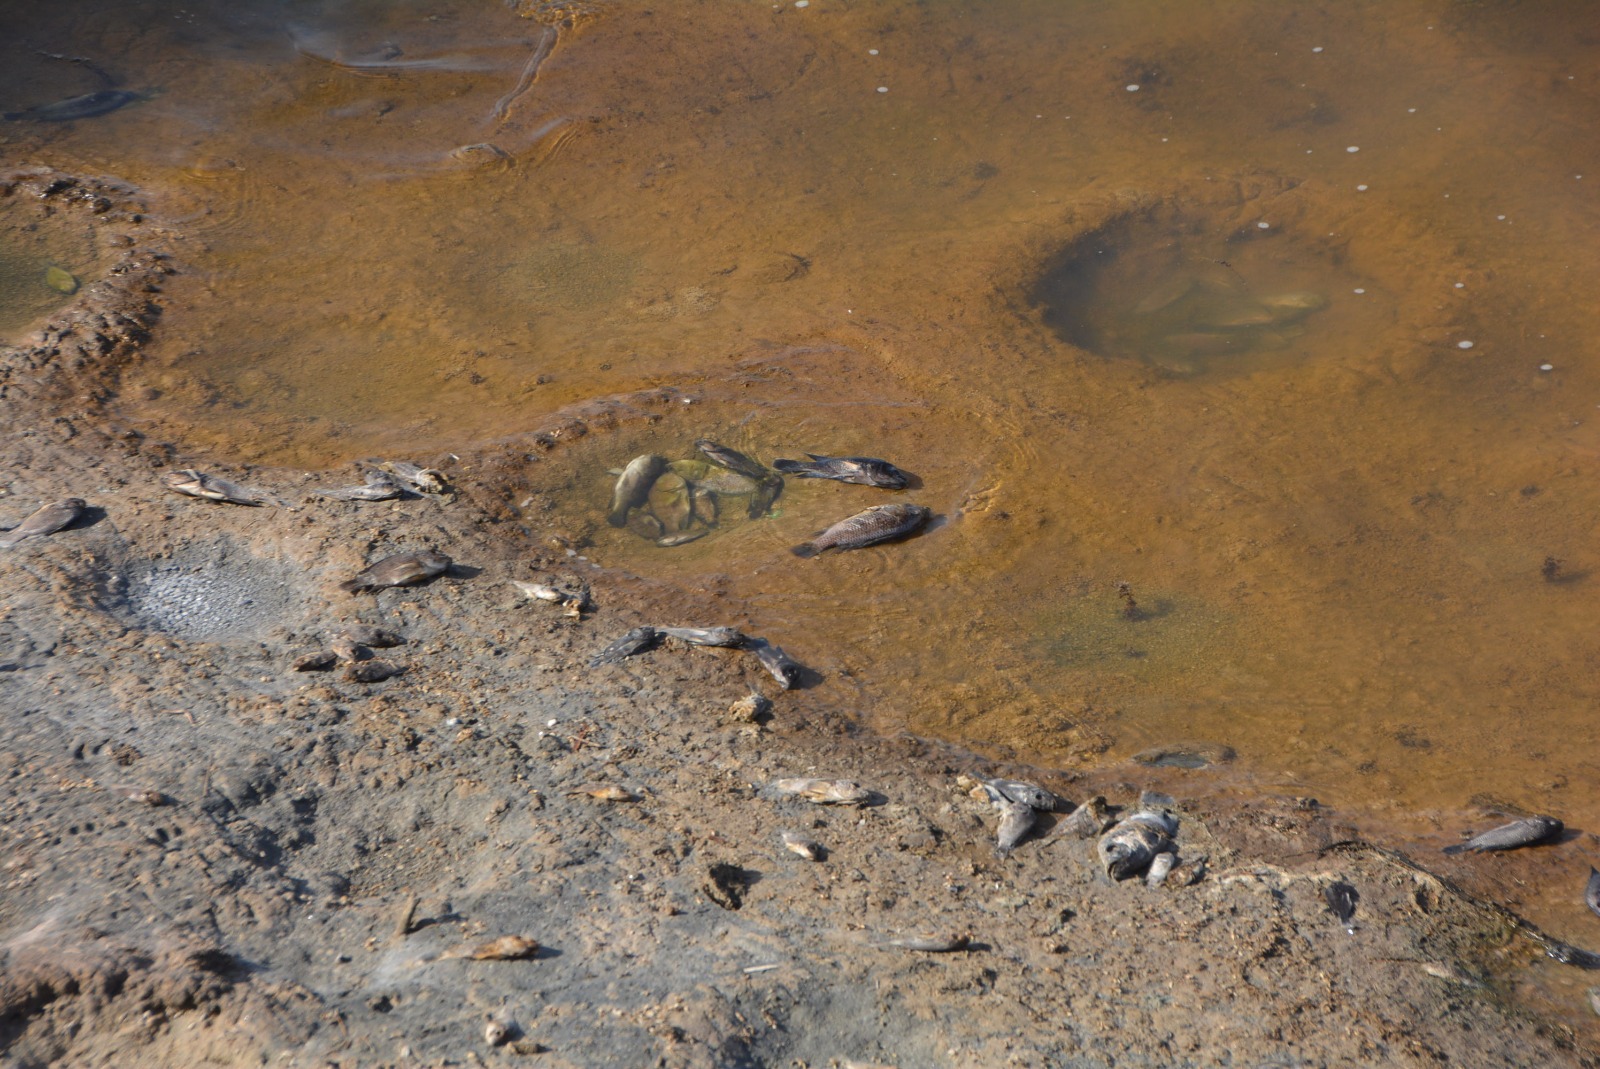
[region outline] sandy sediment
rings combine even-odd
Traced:
[[[9,409],[0,522],[15,523],[45,500],[81,495],[91,510],[77,526],[0,553],[0,778],[0,1051],[19,1065],[1054,1066],[1594,1065],[1597,1059],[1562,1027],[1516,1007],[1506,977],[1542,952],[1516,920],[1380,849],[1310,799],[1178,797],[1182,854],[1209,858],[1200,883],[1156,889],[1105,877],[1090,841],[1057,834],[1050,814],[1005,858],[994,849],[995,809],[960,788],[961,774],[1021,775],[1077,802],[1097,793],[1131,806],[1143,785],[1105,774],[1004,767],[925,739],[874,737],[807,689],[781,690],[748,652],[665,643],[615,665],[589,666],[604,645],[637,625],[745,625],[720,598],[585,567],[544,527],[507,506],[518,450],[442,463],[458,493],[373,503],[315,500],[310,489],[359,480],[234,467],[110,430],[97,407],[109,375],[153,322],[159,247],[136,240],[128,267],[0,362]],[[375,655],[404,671],[377,684],[292,667],[357,622],[406,638]],[[337,585],[390,552],[448,552],[456,566],[425,585],[351,596]],[[244,507],[174,496],[159,484],[169,467],[198,467],[282,497],[290,507]],[[848,778],[872,792],[871,805],[824,807],[762,789],[786,777]],[[579,569],[594,607],[575,617],[509,583]],[[532,455],[606,423],[577,412],[526,444]],[[1337,879],[1360,891],[1353,934],[1329,913],[1323,891]],[[927,955],[890,942],[925,937],[965,948]],[[783,832],[823,847],[814,861],[786,847]],[[771,709],[736,705],[758,691]]]

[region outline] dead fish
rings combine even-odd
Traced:
[[[1585,902],[1594,913],[1600,916],[1600,871],[1591,866],[1591,873],[1586,886],[1584,898]]]
[[[763,792],[770,797],[799,797],[814,804],[860,805],[870,800],[873,793],[848,780],[832,780],[813,778],[790,778],[772,781]]]
[[[319,489],[312,491],[315,495],[332,499],[374,501],[388,500],[402,496],[405,491],[397,480],[387,472],[370,469],[365,476],[365,483],[361,486],[329,489]]]
[[[1080,805],[1062,820],[1055,831],[1055,835],[1073,835],[1079,838],[1087,838],[1100,835],[1115,821],[1109,807],[1103,796],[1094,796]]]
[[[330,645],[331,650],[340,661],[351,663],[370,659],[371,651],[345,634],[334,637]]]
[[[1566,943],[1546,938],[1542,941],[1547,956],[1560,963],[1588,970],[1600,969],[1600,955]]]
[[[1048,790],[1027,782],[1002,779],[982,780],[982,785],[993,801],[1006,800],[1027,805],[1036,810],[1046,812],[1063,812],[1070,808],[1063,800]]]
[[[1037,821],[1037,811],[1028,804],[1007,799],[997,803],[1001,815],[997,831],[997,850],[1003,856],[1008,855],[1027,835]]]
[[[45,536],[59,531],[75,522],[82,514],[86,506],[85,500],[77,498],[68,498],[41,507],[15,527],[0,536],[0,547],[11,547],[30,537]]]
[[[1257,302],[1270,312],[1274,324],[1282,324],[1289,323],[1309,315],[1327,306],[1328,300],[1324,294],[1308,291],[1297,291],[1258,297]]]
[[[791,552],[800,558],[809,558],[831,548],[854,549],[872,545],[909,534],[924,525],[931,515],[931,510],[925,506],[900,503],[871,507],[832,526],[811,541],[792,547]]]
[[[1177,860],[1176,855],[1170,851],[1157,854],[1152,860],[1146,875],[1146,886],[1151,889],[1157,889],[1161,887],[1173,870]]]
[[[441,959],[462,958],[476,960],[525,960],[535,958],[540,948],[538,941],[522,936],[513,935],[500,937],[480,944],[448,950],[440,955]]]
[[[703,537],[710,532],[704,529],[698,529],[655,538],[655,545],[664,548],[671,548],[687,544]]]
[[[108,89],[69,98],[16,112],[5,113],[4,118],[9,121],[64,122],[104,115],[143,98],[136,92]]]
[[[355,577],[340,584],[341,589],[353,593],[368,591],[376,592],[389,587],[417,585],[440,575],[451,567],[453,561],[447,555],[434,551],[398,553],[385,558],[368,567]]]
[[[232,482],[191,469],[185,469],[168,473],[162,477],[163,485],[169,490],[184,495],[219,502],[225,502],[249,506],[261,506],[264,502],[262,495]]]
[[[766,515],[781,492],[784,484],[781,475],[773,474],[758,485],[757,490],[753,493],[747,510],[747,516],[751,519],[758,519]]]
[[[695,442],[696,449],[709,459],[712,463],[737,473],[759,484],[768,481],[772,476],[772,472],[755,460],[731,448],[707,439],[700,439]]]
[[[358,644],[374,648],[391,648],[406,644],[406,639],[395,632],[365,624],[351,624],[342,629],[341,635]]]
[[[1177,302],[1190,293],[1197,284],[1197,280],[1193,275],[1186,272],[1178,272],[1169,276],[1149,291],[1132,308],[1132,314],[1139,316],[1149,316]]]
[[[640,800],[639,796],[621,787],[613,785],[596,786],[564,792],[569,796],[584,795],[597,800],[606,801],[636,802]]]
[[[749,640],[745,635],[731,627],[720,626],[710,628],[660,627],[656,629],[663,637],[674,638],[692,645],[731,648],[742,648]]]
[[[348,664],[343,674],[345,681],[360,683],[377,683],[402,674],[406,671],[403,667],[380,660],[365,660]]]
[[[396,461],[382,465],[386,470],[419,492],[435,496],[446,494],[450,490],[446,475],[437,469],[425,468],[410,462]]]
[[[707,527],[715,527],[718,523],[720,510],[716,493],[704,487],[690,484],[691,518]]]
[[[971,936],[967,932],[943,936],[920,936],[898,937],[887,940],[886,945],[898,947],[908,950],[925,953],[950,953],[968,949],[971,942]]]
[[[491,1047],[497,1047],[502,1045],[510,1038],[510,1029],[504,1024],[491,1018],[486,1022],[483,1035],[485,1044]]]
[[[704,460],[678,460],[668,463],[668,469],[698,489],[720,495],[740,496],[753,493],[759,488],[760,480],[752,479],[723,467]]]
[[[821,845],[794,832],[785,830],[781,834],[781,839],[785,848],[791,852],[809,861],[820,862],[826,859],[827,851]]]
[[[1171,850],[1173,846],[1172,838],[1177,832],[1177,819],[1170,813],[1142,810],[1116,823],[1100,840],[1098,847],[1099,857],[1108,875],[1117,880],[1125,879],[1145,871],[1157,854]]]
[[[1357,904],[1360,898],[1359,893],[1353,885],[1342,881],[1335,881],[1324,888],[1323,896],[1330,911],[1349,934],[1355,934],[1356,928],[1354,921]]]
[[[512,584],[530,598],[561,604],[567,611],[566,616],[577,617],[590,605],[588,586],[580,581],[553,581],[546,583],[531,581],[511,580]]]
[[[613,528],[626,526],[628,512],[646,501],[656,480],[667,468],[667,458],[654,454],[646,454],[634,458],[624,469],[615,486],[608,521]]]
[[[679,476],[668,471],[660,475],[650,489],[647,498],[649,511],[661,521],[667,533],[687,531],[693,520],[693,506],[689,485]]]
[[[798,685],[804,667],[788,655],[782,648],[760,639],[749,639],[745,647],[753,651],[759,662],[780,684],[785,689],[791,689]]]
[[[906,473],[888,461],[870,457],[832,457],[808,453],[811,463],[782,459],[774,460],[773,467],[782,474],[805,478],[819,478],[889,489],[903,489],[910,478]]]
[[[1204,878],[1209,857],[1205,853],[1191,858],[1180,859],[1172,869],[1166,883],[1168,887],[1178,888],[1190,886],[1199,882]]]
[[[632,629],[606,646],[590,660],[590,668],[619,663],[626,658],[652,648],[660,641],[661,633],[656,627],[643,626]]]
[[[302,656],[294,661],[292,667],[297,672],[332,670],[339,663],[339,657],[334,651],[320,651]]]
[[[114,786],[106,788],[111,792],[136,803],[152,807],[158,807],[167,803],[167,796],[161,792],[148,787],[124,786]]]
[[[1504,825],[1481,834],[1466,842],[1443,848],[1443,854],[1454,855],[1466,852],[1483,852],[1507,850],[1545,842],[1559,835],[1563,830],[1564,824],[1559,819],[1548,816],[1534,816]]]

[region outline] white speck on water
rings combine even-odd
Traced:
[[[1355,188],[1359,191],[1367,191],[1369,187],[1367,184],[1358,184]]]
[[[571,549],[567,549],[565,552],[567,557],[573,557],[577,556],[576,550]]]
[[[1265,221],[1258,221],[1257,225],[1258,229],[1267,230],[1265,229],[1270,229],[1270,224]]]
[[[1465,282],[1458,282],[1454,284],[1454,288],[1460,289],[1465,288]]]
[[[586,561],[588,560],[587,556],[582,555],[578,555],[576,559]]]
[[[1413,114],[1418,110],[1414,107],[1407,109],[1408,113]]]
[[[869,49],[867,54],[874,56],[879,55],[879,49]]]
[[[1498,221],[1504,221],[1506,218],[1506,216],[1502,214],[1496,217]]]
[[[449,717],[445,721],[446,726],[457,726],[460,722],[459,718],[455,717]]]
[[[1463,340],[1457,343],[1459,349],[1465,350],[1473,348],[1474,342],[1470,340]]]
[[[808,7],[810,0],[794,0],[794,7],[802,9]]]
[[[1554,370],[1554,365],[1549,363],[1541,364],[1539,370],[1546,372]]]
[[[1166,137],[1164,137],[1160,140],[1164,143],[1166,143],[1170,140]]]
[[[1324,51],[1324,48],[1321,46],[1314,46],[1311,51],[1314,53],[1320,53]]]
[[[1137,84],[1130,84],[1125,87],[1127,92],[1136,92],[1140,90],[1141,86]]]
[[[1346,153],[1355,153],[1360,151],[1359,146],[1347,146]]]
[[[886,93],[889,91],[887,86],[879,86],[876,91],[879,93]]]
[[[1355,288],[1352,293],[1359,294],[1365,294],[1365,288]]]

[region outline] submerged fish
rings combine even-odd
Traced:
[[[996,804],[1001,814],[997,830],[997,850],[1003,856],[1008,855],[1027,835],[1037,821],[1037,810],[1028,804],[1007,799]]]
[[[773,477],[771,471],[750,457],[731,448],[707,439],[700,439],[695,442],[695,447],[714,464],[737,473],[759,484]]]
[[[41,507],[15,527],[0,536],[0,547],[11,547],[30,537],[49,535],[69,526],[81,516],[86,506],[84,499],[68,498]]]
[[[1563,823],[1559,819],[1547,816],[1534,816],[1504,825],[1481,834],[1466,842],[1443,848],[1443,854],[1454,855],[1469,851],[1482,852],[1506,850],[1545,842],[1559,835],[1563,830]]]
[[[657,454],[645,454],[631,460],[618,479],[613,495],[608,521],[613,528],[626,526],[628,511],[645,503],[656,480],[667,467],[667,459]]]
[[[811,541],[792,547],[791,552],[802,558],[809,558],[831,548],[852,549],[865,547],[909,534],[924,525],[931,516],[931,510],[925,506],[900,503],[872,507],[833,525]]]
[[[741,648],[749,641],[748,637],[732,627],[719,626],[710,628],[660,627],[656,629],[663,637],[678,639],[691,645],[732,648]]]
[[[754,639],[747,642],[746,647],[754,653],[762,666],[786,689],[792,689],[797,685],[804,668],[781,648],[761,639]]]
[[[102,90],[81,95],[19,111],[4,113],[4,119],[12,121],[53,122],[64,122],[103,115],[143,98],[139,94],[124,90]]]
[[[663,548],[671,548],[681,546],[697,540],[710,532],[703,528],[659,537],[654,540],[656,545]]]
[[[590,667],[619,663],[626,658],[654,647],[661,638],[660,629],[648,626],[642,626],[630,630],[609,644],[591,659]]]
[[[341,589],[353,593],[368,591],[375,592],[391,587],[418,585],[439,575],[451,568],[452,560],[447,555],[434,551],[398,553],[382,559],[365,569],[352,579],[341,583]]]
[[[909,478],[906,473],[888,461],[869,457],[831,457],[808,453],[811,463],[782,459],[775,460],[772,467],[784,474],[804,478],[820,478],[890,489],[905,488]]]
[[[225,502],[249,506],[261,506],[264,502],[263,495],[232,482],[191,469],[185,469],[168,473],[162,477],[163,485],[171,491],[188,496],[219,502]]]
[[[1353,935],[1356,930],[1354,919],[1357,904],[1360,897],[1358,891],[1351,884],[1341,881],[1336,881],[1324,888],[1323,895],[1329,909],[1348,933]]]
[[[369,470],[365,475],[364,485],[359,486],[329,489],[317,489],[312,492],[318,496],[341,500],[381,501],[401,497],[405,491],[392,475],[387,472],[376,470]]]
[[[650,513],[660,520],[667,535],[688,531],[693,519],[694,514],[690,487],[680,476],[668,471],[659,475],[648,491],[647,498]]]
[[[1142,810],[1117,823],[1101,839],[1098,845],[1099,857],[1108,875],[1117,880],[1129,878],[1145,871],[1156,855],[1173,849],[1173,838],[1177,830],[1177,819],[1171,813]]]

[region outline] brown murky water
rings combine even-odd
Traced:
[[[86,57],[143,100],[74,124],[7,124],[4,158],[116,174],[145,188],[180,235],[184,271],[148,362],[123,383],[126,415],[211,455],[317,468],[364,455],[444,451],[530,431],[564,406],[666,384],[681,392],[664,419],[593,436],[529,468],[530,501],[548,502],[596,563],[695,587],[713,583],[755,606],[749,624],[810,661],[870,719],[1055,763],[1115,759],[1183,739],[1233,746],[1252,781],[1364,811],[1417,843],[1452,839],[1486,798],[1600,829],[1600,634],[1599,509],[1600,26],[1573,3],[890,2],[579,4],[356,3],[76,5],[7,15],[0,99],[11,110],[99,88],[93,69],[39,52]],[[920,477],[902,497],[933,506],[938,525],[907,544],[798,562],[785,549],[884,492],[792,480],[772,514],[668,551],[603,523],[612,469],[645,450],[681,457],[705,434],[767,459],[808,451],[886,455]],[[1533,907],[1554,929],[1582,937],[1585,838],[1557,861],[1508,875],[1561,885]],[[1293,316],[1261,311],[1287,293],[1315,296]]]

